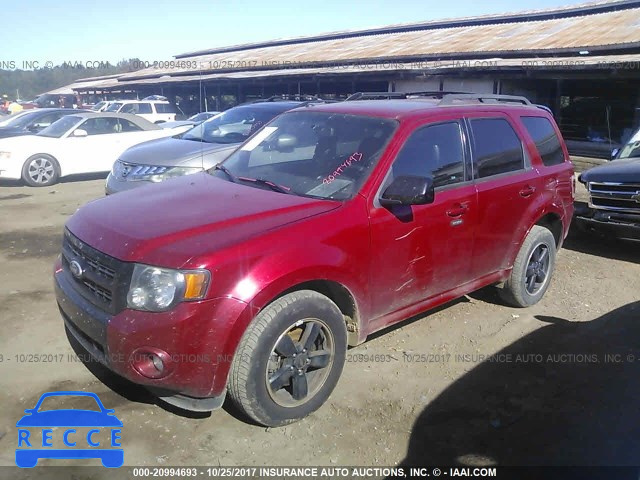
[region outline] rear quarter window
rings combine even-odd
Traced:
[[[151,106],[151,104],[147,103],[142,103],[138,104],[138,114],[152,114],[153,112]]]
[[[174,106],[170,104],[155,104],[156,112],[160,114],[175,113],[176,113],[176,110]]]
[[[564,153],[562,149],[561,143],[551,123],[547,118],[541,117],[521,117],[523,124],[535,143],[538,151],[545,166],[551,166],[560,164],[564,162]]]

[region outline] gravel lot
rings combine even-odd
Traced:
[[[104,179],[71,180],[49,188],[32,188],[0,183],[0,406],[0,465],[13,465],[17,434],[15,424],[26,408],[32,408],[43,392],[57,390],[84,390],[97,393],[124,423],[125,464],[157,466],[182,465],[393,465],[399,463],[482,465],[640,465],[640,417],[636,399],[640,398],[640,318],[640,255],[637,243],[585,237],[573,232],[559,256],[552,285],[541,303],[526,310],[503,306],[493,288],[485,289],[386,331],[349,352],[344,374],[328,403],[309,418],[284,428],[266,429],[242,422],[228,406],[209,415],[185,415],[159,407],[143,390],[98,368],[75,360],[64,331],[52,289],[52,264],[59,250],[63,224],[79,205],[103,195]],[[51,354],[52,362],[34,363],[32,354]],[[86,465],[99,465],[99,460],[87,460]],[[61,463],[43,460],[42,465]]]

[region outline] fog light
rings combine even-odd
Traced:
[[[140,374],[147,378],[156,379],[161,378],[169,374],[170,358],[167,353],[159,349],[146,347],[148,348],[139,349],[134,352],[130,359],[132,367]]]

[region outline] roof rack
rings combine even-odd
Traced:
[[[509,103],[519,103],[525,105],[532,105],[530,101],[525,97],[521,96],[488,94],[480,94],[467,93],[463,94],[453,94],[447,95],[439,102],[439,106],[453,105],[457,101],[477,101],[481,103],[498,103],[502,102]]]
[[[422,97],[437,98],[442,98],[447,95],[458,94],[463,94],[463,92],[445,91],[419,91],[417,92],[356,92],[345,99],[345,101],[365,100],[384,99],[406,99]]]
[[[253,100],[245,103],[262,103],[267,102],[290,101],[299,101],[308,102],[313,101],[324,102],[328,101],[314,95],[294,94],[283,94],[281,95],[276,95],[266,98]]]

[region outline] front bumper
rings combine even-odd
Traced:
[[[640,240],[640,215],[618,214],[604,210],[594,209],[584,205],[575,208],[574,221],[577,226],[583,230],[619,238],[624,238]]]
[[[234,330],[235,322],[248,317],[250,309],[246,303],[230,298],[219,298],[198,302],[183,302],[171,311],[159,313],[145,312],[126,309],[115,315],[111,315],[97,308],[77,292],[69,272],[62,269],[58,262],[54,276],[55,294],[67,330],[80,346],[111,371],[135,383],[142,385],[166,402],[188,410],[203,411],[211,410],[221,406],[225,395],[227,378],[235,346],[233,341],[238,335]],[[148,378],[136,366],[136,362],[149,351],[160,352],[164,364],[163,375],[158,378]]]

